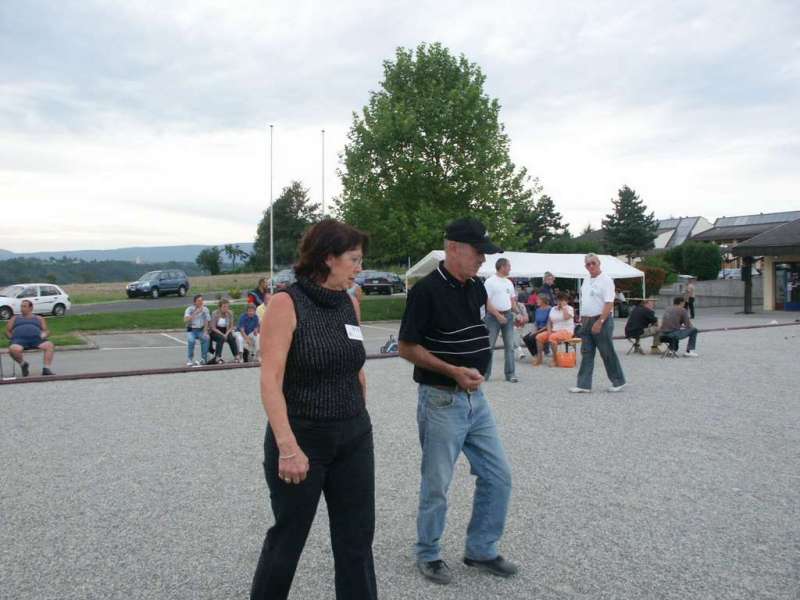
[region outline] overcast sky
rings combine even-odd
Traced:
[[[799,2],[597,1],[572,4],[547,2],[314,2],[218,1],[120,2],[0,0],[0,249],[24,251],[252,241],[257,223],[269,200],[266,161],[267,124],[274,123],[274,195],[292,179],[301,179],[317,202],[321,201],[322,160],[321,129],[326,129],[325,190],[328,200],[340,190],[336,170],[353,110],[360,110],[382,77],[382,61],[393,56],[396,47],[438,41],[480,65],[487,77],[486,92],[500,101],[515,161],[537,177],[577,234],[588,222],[597,227],[620,186],[631,185],[659,217],[692,215],[717,216],[800,209],[800,6]]]

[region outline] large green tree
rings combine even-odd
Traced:
[[[298,242],[306,228],[320,218],[319,205],[309,201],[308,190],[298,181],[292,181],[289,186],[285,187],[273,205],[273,242],[276,266],[287,266],[295,260]],[[270,208],[264,211],[257,229],[257,233],[249,263],[256,270],[267,270],[270,265],[269,233],[270,229]]]
[[[529,209],[525,207],[518,221],[521,226],[521,233],[524,238],[525,250],[532,252],[538,252],[548,241],[569,235],[568,224],[563,222],[563,217],[556,209],[553,200],[547,195],[542,195]]]
[[[339,171],[343,189],[337,205],[340,218],[371,233],[370,255],[375,262],[387,263],[409,256],[416,258],[442,246],[444,224],[451,219],[462,216],[472,216],[482,219],[494,238],[511,247],[519,247],[523,240],[516,217],[531,203],[532,191],[527,186],[529,178],[524,168],[517,168],[509,157],[509,139],[499,118],[500,103],[483,92],[485,77],[479,67],[462,56],[456,58],[444,46],[420,44],[415,51],[399,47],[393,60],[384,61],[384,78],[359,115],[355,112],[343,155],[343,168]]]
[[[644,251],[654,248],[654,243],[657,233],[658,224],[653,212],[648,213],[646,205],[634,191],[626,185],[618,191],[618,197],[612,200],[613,210],[603,221],[603,227],[606,233],[605,238],[605,245],[609,253],[619,255],[635,256]]]

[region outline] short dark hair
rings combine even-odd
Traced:
[[[295,274],[299,277],[306,277],[317,282],[322,282],[328,277],[330,270],[325,261],[329,255],[340,256],[345,252],[359,247],[366,253],[369,238],[366,233],[354,227],[331,218],[326,218],[306,230],[299,244],[299,258],[294,267]]]
[[[568,293],[561,291],[557,294],[557,298],[560,302],[562,300],[566,300],[568,301],[570,297]]]
[[[21,303],[21,305],[23,305],[27,303],[32,309],[33,307],[33,303],[31,300],[27,299],[23,299]]]
[[[496,270],[498,270],[507,264],[509,264],[509,260],[506,258],[500,258],[496,261],[495,266]]]
[[[194,296],[193,301],[194,302],[195,302],[199,299],[204,297],[203,296],[202,294],[198,294]]]
[[[684,298],[680,296],[677,296],[673,298],[673,305],[680,305],[684,303],[685,302]]]

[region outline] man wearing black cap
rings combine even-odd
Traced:
[[[511,472],[497,430],[493,414],[481,389],[490,356],[489,337],[483,318],[486,312],[487,292],[476,275],[487,254],[503,252],[490,239],[483,224],[473,219],[458,219],[447,225],[445,236],[445,258],[434,271],[413,286],[409,293],[399,335],[399,354],[414,364],[414,380],[419,384],[417,417],[422,454],[420,497],[417,524],[416,558],[419,571],[431,581],[443,584],[451,582],[450,570],[441,557],[440,540],[444,531],[447,507],[447,493],[456,460],[462,450],[471,464],[471,472],[477,477],[472,517],[468,526],[464,557],[464,564],[505,578],[517,573],[517,567],[498,554],[497,544],[503,532],[511,489]]]

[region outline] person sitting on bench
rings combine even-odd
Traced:
[[[9,348],[9,354],[16,363],[20,364],[23,377],[27,377],[29,373],[29,365],[24,359],[24,350],[41,349],[44,353],[44,365],[42,371],[42,376],[54,375],[50,368],[52,364],[54,352],[54,344],[47,340],[49,333],[46,321],[43,317],[33,314],[33,303],[26,299],[21,302],[21,314],[13,316],[7,324],[6,333],[11,340]]]
[[[677,341],[685,338],[689,338],[687,348],[683,356],[695,358],[699,356],[695,351],[698,330],[692,324],[689,318],[688,312],[684,305],[685,301],[683,297],[675,297],[673,300],[673,306],[667,309],[662,318],[662,322],[660,331],[663,338],[667,334]]]
[[[660,353],[659,346],[659,333],[658,320],[654,312],[655,302],[653,298],[648,298],[633,308],[625,326],[625,335],[627,339],[634,340],[634,351],[642,353],[639,343],[641,337],[653,336],[653,340],[651,346],[651,353],[656,354]]]
[[[225,342],[227,341],[236,362],[238,362],[238,350],[236,338],[234,334],[234,316],[230,308],[230,303],[228,299],[223,298],[219,303],[218,309],[213,312],[209,323],[211,337],[215,345],[214,357],[210,360],[211,364],[222,363],[222,354]]]
[[[259,345],[260,323],[256,312],[256,308],[254,304],[247,304],[246,313],[242,315],[239,320],[237,329],[234,334],[236,338],[239,352],[239,360],[247,363],[251,359],[259,361]]]
[[[552,349],[552,366],[557,366],[558,343],[572,339],[574,330],[574,309],[568,304],[569,296],[563,292],[559,292],[557,296],[558,304],[550,310],[546,328],[544,332],[539,333],[536,338],[539,351],[533,362],[534,367],[540,365],[542,361],[545,345],[549,343]]]

